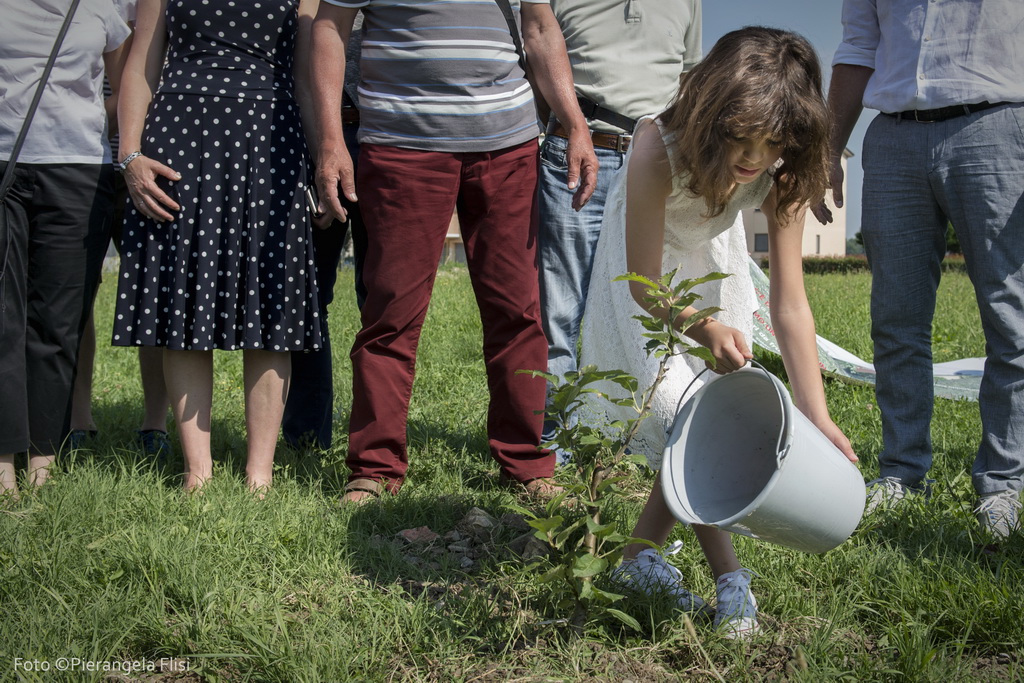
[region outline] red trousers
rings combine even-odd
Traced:
[[[538,151],[535,140],[512,148],[480,153],[429,152],[382,145],[362,145],[358,167],[358,191],[369,242],[362,277],[368,295],[361,310],[362,326],[352,347],[353,387],[348,463],[352,478],[378,479],[394,493],[400,487],[407,470],[407,416],[415,369],[416,351],[452,211],[458,209],[467,262],[483,325],[483,349],[490,395],[487,424],[490,452],[505,474],[521,482],[553,474],[554,455],[538,449],[545,397],[545,381],[516,372],[520,369],[546,369],[547,345],[540,321],[536,248],[536,194]]]

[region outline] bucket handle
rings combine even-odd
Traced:
[[[788,454],[789,448],[783,448],[783,440],[788,431],[789,418],[787,409],[788,403],[773,375],[760,363],[750,358],[746,363],[761,370],[767,377],[778,395],[783,415],[783,427],[780,431],[776,448],[777,462],[780,467]],[[707,367],[693,378],[681,395],[677,403],[675,413],[678,415],[684,401],[692,386],[711,368]]]
[[[679,400],[677,402],[675,413],[677,416],[680,411],[685,398],[693,386],[704,374],[711,369],[707,367],[696,375],[687,386],[680,396]]]
[[[777,380],[762,364],[752,359],[747,362],[752,366],[755,366],[765,373],[778,396],[782,410],[783,422],[783,427],[780,431],[776,449],[778,466],[781,466],[789,451],[788,447],[783,448],[783,441],[785,436],[789,430],[789,403],[786,396],[784,396]]]

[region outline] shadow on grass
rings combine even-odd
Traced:
[[[1024,541],[1019,534],[1002,544],[994,547],[980,532],[974,519],[972,502],[945,491],[937,491],[931,499],[909,500],[892,509],[877,511],[865,517],[857,533],[865,543],[898,551],[911,563],[931,562],[940,564],[951,560],[970,561],[996,569],[1004,564],[1024,569]]]
[[[507,513],[504,495],[482,502],[481,496],[404,492],[360,505],[343,508],[340,514],[348,515],[346,546],[349,550],[348,562],[351,572],[365,580],[367,590],[402,596],[429,605],[434,630],[487,655],[520,649],[533,639],[539,617],[524,602],[522,560],[511,551],[511,541],[525,531]],[[495,524],[480,535],[468,531],[465,521],[468,511],[480,507],[491,516]],[[409,542],[398,535],[406,530],[417,530],[423,534],[422,540]],[[468,546],[469,552],[455,549]]]
[[[371,502],[342,508],[342,514],[349,513],[347,547],[353,549],[350,559],[352,571],[377,584],[391,584],[399,580],[411,578],[425,582],[443,582],[468,576],[466,570],[448,563],[444,534],[455,528],[458,522],[475,503],[469,496],[455,495],[440,496],[408,493],[404,491],[395,496],[387,496]],[[401,531],[426,527],[440,536],[434,542],[408,543],[397,537]],[[480,563],[475,563],[474,571],[479,570]]]
[[[494,486],[492,472],[498,467],[490,456],[487,437],[478,429],[450,429],[435,421],[410,418],[407,431],[409,468],[406,477],[407,486],[438,488],[448,491],[465,486],[485,491]],[[293,476],[302,486],[319,491],[327,498],[338,499],[343,495],[350,471],[346,463],[348,441],[347,434],[336,435],[330,449],[291,448],[281,443],[274,464],[288,476]]]
[[[486,435],[478,428],[452,429],[435,420],[409,419],[409,469],[407,480],[415,490],[448,491],[474,489],[486,497],[495,489],[497,467],[489,455]],[[114,475],[149,467],[156,468],[165,486],[180,487],[184,464],[180,441],[172,419],[168,424],[171,452],[160,462],[142,451],[137,440],[137,429],[141,415],[140,407],[129,402],[97,402],[93,409],[99,432],[86,440],[83,448],[75,452],[65,451],[58,457],[58,466],[64,468],[87,461]],[[329,500],[337,500],[343,493],[350,473],[345,461],[347,454],[347,434],[336,427],[332,446],[328,449],[292,448],[280,440],[275,458],[275,477],[279,480],[292,480],[306,491],[318,493]],[[211,446],[215,468],[225,471],[231,477],[244,478],[247,454],[244,422],[227,419],[217,419],[215,406],[211,430]],[[442,502],[424,500],[423,505],[445,507]]]

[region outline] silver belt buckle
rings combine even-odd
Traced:
[[[633,136],[628,134],[626,135],[621,135],[617,136],[616,149],[617,153],[626,153],[631,143]]]

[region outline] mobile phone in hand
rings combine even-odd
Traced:
[[[306,203],[313,217],[317,219],[327,213],[319,208],[319,202],[318,193],[315,184],[310,183],[306,185],[305,191]]]

